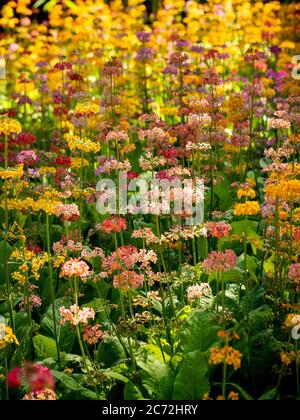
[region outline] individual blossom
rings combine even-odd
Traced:
[[[233,391],[230,391],[229,395],[228,396],[228,400],[237,401],[239,400],[239,394]]]
[[[90,276],[91,272],[89,267],[87,263],[79,259],[79,258],[75,259],[71,258],[71,259],[65,262],[62,267],[61,274],[62,277],[80,277],[81,279],[85,279]]]
[[[81,324],[85,325],[88,324],[89,319],[93,320],[95,317],[95,311],[91,308],[84,307],[81,309],[75,304],[71,305],[69,309],[67,309],[63,306],[59,309],[61,318],[61,324],[63,325],[67,322],[68,322],[75,326]]]
[[[87,326],[84,328],[83,335],[83,340],[87,343],[91,345],[94,345],[98,343],[101,337],[103,337],[104,334],[101,328],[102,326],[99,324],[98,324],[91,326]]]
[[[225,272],[231,270],[235,267],[237,260],[237,256],[233,250],[227,250],[224,252],[220,252],[214,251],[204,260],[203,264],[203,268],[204,272],[208,273],[217,272]]]
[[[208,283],[201,283],[200,285],[198,284],[190,286],[187,289],[187,295],[188,301],[192,301],[203,298],[203,297],[208,296],[212,293],[211,289]]]
[[[220,239],[223,237],[227,236],[231,233],[232,227],[227,223],[223,221],[218,221],[220,222],[208,222],[206,225],[206,227],[208,231],[208,235],[212,237],[214,237]]]
[[[234,206],[234,215],[237,216],[245,216],[256,215],[260,213],[260,206],[258,202],[256,201],[248,201],[244,203],[236,203]]]

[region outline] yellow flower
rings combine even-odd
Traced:
[[[89,166],[89,164],[88,160],[79,158],[71,158],[71,168],[76,169],[80,169],[82,164],[83,167]]]
[[[76,105],[75,110],[75,114],[83,116],[90,116],[95,115],[99,113],[99,104],[97,104],[93,102],[88,102],[84,103],[80,103]]]
[[[239,400],[239,394],[233,391],[231,391],[228,396],[228,399],[231,400],[235,401]]]
[[[231,346],[225,345],[227,346],[221,347],[215,347],[210,350],[209,364],[212,364],[217,365],[225,362],[228,365],[232,365],[234,369],[235,370],[239,369],[241,365],[241,361],[242,355],[238,350],[236,350]]]
[[[258,202],[256,201],[248,201],[245,203],[236,203],[234,206],[234,215],[239,216],[243,215],[247,216],[252,215],[258,215],[256,214],[260,213],[260,207]]]
[[[287,201],[298,201],[300,198],[300,180],[296,179],[292,179],[288,180],[283,179],[276,184],[271,184],[273,183],[268,184],[265,188],[265,193],[268,198],[274,199],[278,198]]]
[[[5,179],[11,178],[12,179],[20,179],[23,175],[24,174],[23,169],[23,165],[18,165],[18,166],[11,168],[6,169],[0,168],[0,178]]]
[[[0,118],[0,134],[7,136],[8,136],[14,133],[19,134],[22,130],[22,128],[19,122],[16,120],[9,118],[3,117],[5,118]]]
[[[248,188],[240,189],[239,189],[237,193],[238,199],[240,199],[244,197],[251,198],[255,198],[256,194],[255,190],[249,187]]]
[[[28,265],[24,263],[25,264],[23,264],[18,268],[22,271],[28,271]]]
[[[292,362],[291,357],[292,356],[291,353],[283,352],[281,352],[280,357],[282,362],[285,366],[289,366]]]
[[[53,265],[54,267],[55,268],[59,268],[61,264],[65,261],[65,256],[58,256],[55,260]]]
[[[18,282],[20,286],[22,286],[26,283],[26,279],[25,275],[20,273],[21,272],[13,272],[12,274],[12,278]]]
[[[93,142],[87,138],[80,138],[79,136],[67,134],[66,139],[68,143],[68,145],[71,150],[71,151],[78,150],[88,153],[88,152],[92,152],[97,153],[100,149],[100,147],[98,143]]]
[[[0,350],[1,350],[7,347],[7,345],[11,344],[15,343],[13,344],[19,345],[18,339],[16,337],[13,333],[12,329],[10,327],[6,327],[4,324],[0,324]]]
[[[48,174],[52,174],[56,173],[56,168],[54,167],[41,167],[40,169],[39,167],[39,171],[40,175]]]

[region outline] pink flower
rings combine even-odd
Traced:
[[[126,270],[119,274],[114,276],[113,283],[114,287],[120,289],[124,291],[128,291],[132,288],[136,289],[142,285],[144,280],[144,276],[140,275],[133,271],[127,270]]]
[[[225,236],[228,236],[230,233],[232,229],[230,225],[223,221],[218,221],[220,222],[208,222],[206,226],[209,233],[209,236],[214,237],[220,239]]]
[[[81,309],[76,305],[75,304],[71,306],[70,305],[70,309],[66,309],[63,305],[60,309],[61,320],[61,324],[63,325],[67,322],[69,322],[73,325],[75,326],[79,324],[87,325],[89,319],[94,319],[95,315],[94,309],[85,307]]]
[[[32,311],[34,307],[35,308],[39,307],[42,305],[42,301],[40,297],[37,295],[33,295],[35,294],[28,296],[29,310]],[[21,312],[25,310],[24,297],[22,296],[19,306]]]
[[[290,122],[285,120],[281,118],[272,118],[269,122],[269,128],[274,129],[289,129],[291,125]]]
[[[25,395],[23,398],[23,400],[57,400],[56,395],[54,391],[50,389],[45,389],[41,390],[25,394]]]
[[[78,208],[76,204],[59,204],[55,206],[55,214],[57,217],[61,217],[63,221],[75,221],[79,219],[80,213]]]
[[[76,276],[81,278],[84,279],[88,277],[91,273],[90,269],[86,262],[83,261],[79,259],[75,259],[71,258],[70,260],[64,263],[62,267],[61,276],[70,277]]]
[[[7,382],[9,387],[12,388],[17,388],[21,386],[22,380],[22,369],[19,367],[15,367],[8,373],[7,378]]]
[[[40,364],[28,362],[25,362],[24,368],[17,367],[11,370],[8,374],[7,379],[9,387],[14,388],[18,388],[24,383],[28,386],[31,392],[34,392],[46,389],[53,389],[55,383],[54,378],[51,371],[46,367]]]
[[[211,293],[211,289],[208,283],[201,283],[203,284],[198,284],[190,286],[187,289],[187,293],[188,301],[191,301],[196,299],[200,299],[205,296],[209,296]]]
[[[297,264],[292,264],[290,267],[288,275],[291,280],[292,280],[300,286],[300,263],[295,263]]]
[[[25,379],[28,384],[31,391],[33,392],[41,390],[48,388],[53,389],[55,383],[54,378],[50,370],[46,367],[40,364],[34,364],[27,362],[24,367],[23,371],[23,375]]]
[[[215,251],[210,254],[209,255],[204,261],[203,264],[203,268],[204,272],[208,273],[217,272],[225,272],[231,270],[235,267],[237,261],[237,257],[233,250],[227,250],[224,252],[219,252]]]
[[[83,334],[83,340],[89,344],[91,345],[93,344],[97,344],[102,336],[104,335],[103,331],[101,329],[102,326],[99,324],[97,324],[93,326],[89,326],[85,327]]]

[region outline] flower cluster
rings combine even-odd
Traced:
[[[63,325],[67,322],[71,323],[72,325],[76,326],[80,324],[86,325],[88,323],[89,319],[94,319],[95,317],[95,313],[93,309],[85,307],[81,309],[75,304],[71,305],[69,309],[66,309],[64,306],[60,307],[61,323]]]

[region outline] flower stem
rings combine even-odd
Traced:
[[[9,313],[10,319],[10,323],[13,331],[15,334],[15,329],[13,313],[13,308],[11,300],[11,288],[9,276],[8,263],[8,236],[9,232],[8,209],[8,191],[7,180],[5,177],[4,184],[4,242],[4,275],[6,287],[7,299],[7,305]],[[5,135],[5,151],[4,156],[5,162],[5,171],[8,167],[8,139]]]
[[[52,262],[51,257],[50,236],[50,229],[49,216],[46,212],[46,224],[47,246],[47,251],[49,258],[48,266],[49,270],[49,276],[50,292],[52,304],[52,311],[54,330],[55,339],[56,345],[58,362],[60,363],[60,355],[58,338],[57,327],[57,323],[55,309],[55,297],[54,293],[53,276]]]

